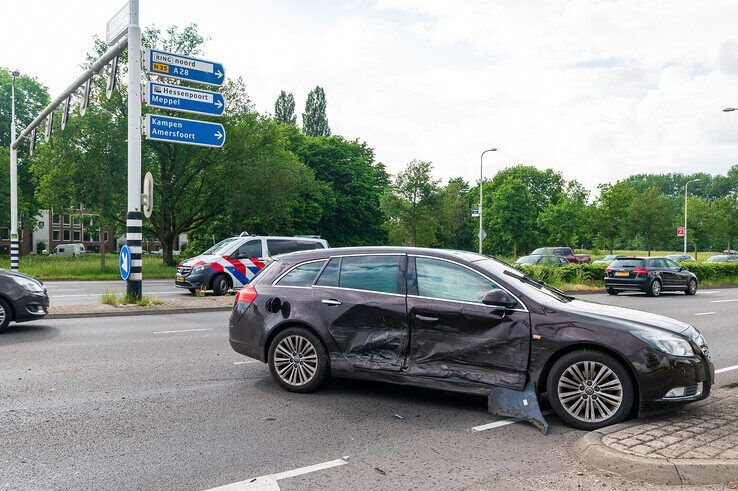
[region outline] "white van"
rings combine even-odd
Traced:
[[[75,244],[61,244],[55,247],[55,248],[50,255],[55,256],[67,257],[71,257],[84,256],[86,252],[84,245],[80,243]]]

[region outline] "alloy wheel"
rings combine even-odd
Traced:
[[[303,336],[297,335],[290,335],[281,340],[275,349],[273,357],[275,370],[278,376],[285,382],[294,386],[300,386],[309,383],[314,377],[318,369],[318,356],[315,348],[311,342]]]
[[[1,304],[0,305],[0,326],[2,326],[5,322],[7,314],[5,307]]]
[[[623,387],[621,381],[614,371],[602,363],[593,361],[580,361],[569,366],[561,375],[558,382],[558,398],[564,409],[572,416],[580,421],[593,423],[605,421],[614,415],[621,406],[623,397]]]
[[[661,283],[658,281],[654,281],[652,284],[651,289],[652,293],[654,296],[658,296],[660,294],[661,290]]]
[[[694,280],[690,280],[689,285],[689,292],[692,294],[696,293],[697,289],[697,282]]]

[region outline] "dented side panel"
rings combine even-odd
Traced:
[[[530,345],[530,321],[528,312],[511,311],[503,312],[484,305],[465,304],[408,296],[408,307],[411,329],[407,369],[407,374],[470,381],[492,386],[500,386],[522,390],[526,383]]]

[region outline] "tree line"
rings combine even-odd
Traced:
[[[229,80],[222,89],[227,101],[223,123],[227,136],[222,150],[143,140],[142,169],[155,175],[154,215],[144,222],[144,235],[161,242],[165,261],[171,262],[175,237],[186,232],[192,253],[198,253],[219,240],[245,232],[269,235],[319,234],[334,246],[391,244],[477,250],[477,219],[470,215],[478,200],[479,184],[457,176],[444,184],[433,175],[433,163],[415,160],[391,177],[366,143],[332,134],[326,114],[326,94],[319,85],[310,92],[298,127],[294,94],[281,90],[275,101],[274,114],[259,114],[249,98],[244,79]],[[499,171],[493,178],[482,183],[486,254],[521,255],[542,244],[605,249],[680,249],[675,227],[682,223],[684,183],[691,180],[689,203],[690,249],[713,250],[732,248],[738,235],[738,165],[724,175],[694,174],[635,175],[617,183],[601,185],[593,196],[578,181],[567,181],[554,170],[517,165]],[[72,210],[80,207],[98,213],[100,230],[114,229],[122,236],[125,226],[127,161],[126,157],[127,119],[125,52],[120,59],[118,88],[109,99],[105,94],[105,76],[96,77],[91,102],[83,117],[75,105],[65,129],[61,132],[57,116],[51,142],[39,144],[31,157],[25,142],[19,153],[19,205],[28,223],[41,208]],[[8,153],[10,110],[10,71],[0,67],[0,223],[9,223]],[[143,46],[195,56],[200,55],[204,40],[194,24],[183,28],[145,29],[142,41]],[[24,128],[49,101],[48,91],[35,77],[21,76],[17,81],[18,128]],[[89,64],[105,50],[105,44],[96,39],[88,57]]]

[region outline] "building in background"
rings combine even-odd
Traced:
[[[32,234],[32,240],[27,251],[22,249],[21,253],[47,253],[53,251],[56,246],[61,244],[80,243],[84,245],[87,252],[99,252],[100,247],[99,236],[98,215],[82,208],[70,211],[42,210],[37,217],[37,224]],[[113,230],[104,230],[103,235],[105,251],[111,253],[116,251],[115,236]]]

